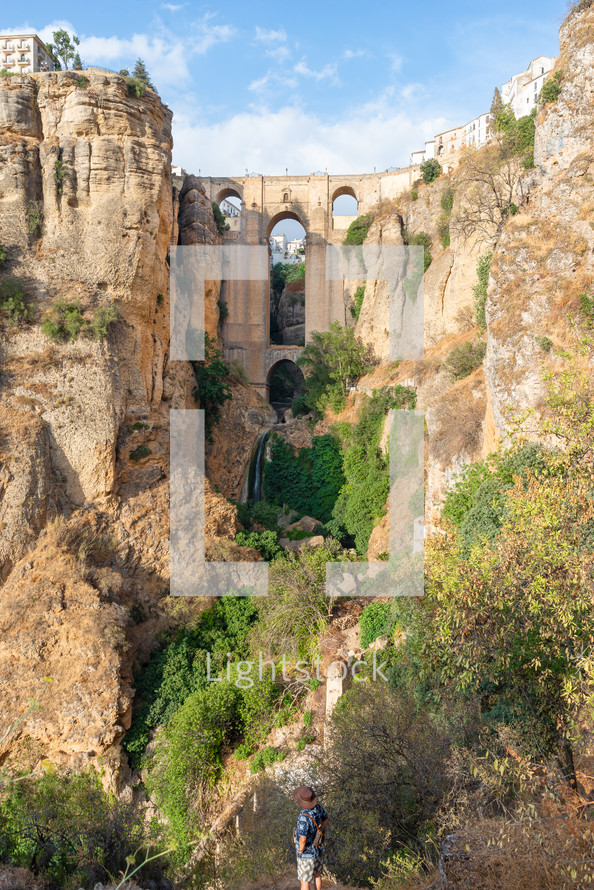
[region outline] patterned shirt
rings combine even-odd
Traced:
[[[299,838],[306,837],[305,849],[302,856],[306,858],[311,858],[318,855],[318,850],[312,846],[316,835],[317,829],[312,818],[321,829],[324,820],[328,818],[328,814],[318,802],[314,808],[307,810],[301,810],[297,820],[296,843],[296,850],[299,854]]]

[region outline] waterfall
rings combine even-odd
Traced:
[[[267,431],[261,438],[257,449],[254,468],[253,478],[253,482],[250,487],[249,498],[255,502],[259,502],[261,500],[262,478],[262,474],[263,454],[267,438],[268,438],[270,431]]]

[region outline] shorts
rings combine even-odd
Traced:
[[[321,875],[323,871],[322,853],[320,852],[315,857],[303,858],[297,858],[297,876],[299,881],[311,883],[313,881],[314,875]]]

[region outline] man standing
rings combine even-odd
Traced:
[[[293,792],[294,799],[301,809],[298,817],[295,838],[298,878],[301,884],[301,890],[309,890],[310,883],[315,883],[315,890],[321,890],[321,883],[323,867],[323,855],[322,850],[324,838],[324,830],[329,818],[328,814],[318,802],[315,792],[308,786],[301,786]]]

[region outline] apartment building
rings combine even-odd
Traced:
[[[26,35],[0,35],[0,68],[15,74],[27,74],[42,71],[54,71],[54,64],[43,43],[37,35],[33,34]]]

